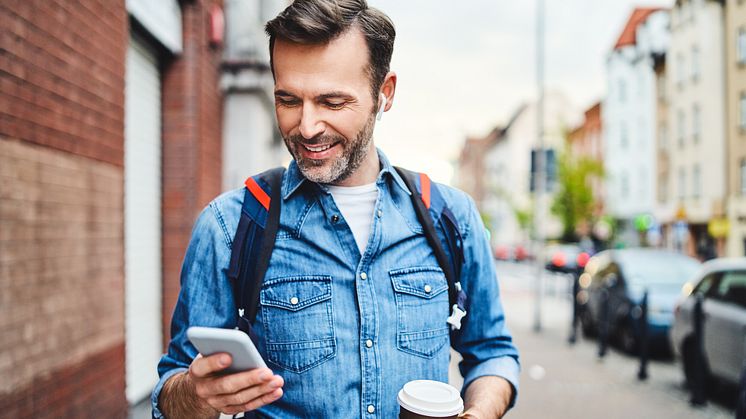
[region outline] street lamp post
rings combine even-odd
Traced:
[[[544,20],[545,0],[537,0],[536,49],[537,71],[536,69],[538,95],[537,102],[537,143],[534,200],[534,230],[536,245],[535,257],[536,261],[535,296],[534,331],[540,332],[542,328],[541,311],[543,291],[543,268],[544,238],[542,224],[544,205],[545,186],[546,182],[545,175],[544,130]]]

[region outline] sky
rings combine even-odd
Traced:
[[[393,19],[397,34],[391,68],[399,77],[393,106],[376,126],[375,141],[395,164],[427,173],[436,180],[449,183],[460,148],[467,136],[483,136],[496,126],[504,123],[521,104],[536,98],[536,1],[478,0],[368,0],[369,5],[381,9]],[[635,7],[672,6],[673,0],[636,1],[632,0],[545,0],[546,41],[545,70],[545,89],[563,91],[580,113],[602,98],[605,91],[605,59]]]

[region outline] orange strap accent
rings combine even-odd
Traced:
[[[431,185],[429,177],[425,173],[420,173],[421,193],[422,199],[427,209],[430,209],[431,201],[430,192]]]
[[[245,185],[252,194],[266,210],[269,210],[270,203],[271,199],[267,194],[256,182],[253,178],[254,177],[250,177],[245,181]]]

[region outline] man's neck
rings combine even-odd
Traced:
[[[365,159],[357,170],[348,177],[342,181],[334,183],[335,186],[341,186],[346,187],[367,185],[375,182],[381,169],[379,156],[375,147],[371,147]]]

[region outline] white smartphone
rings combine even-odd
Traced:
[[[232,364],[223,371],[229,373],[240,372],[261,367],[267,367],[259,352],[247,334],[237,329],[227,329],[207,327],[195,327],[188,327],[187,334],[188,338],[204,357],[217,353],[227,353],[231,355],[232,359]]]

